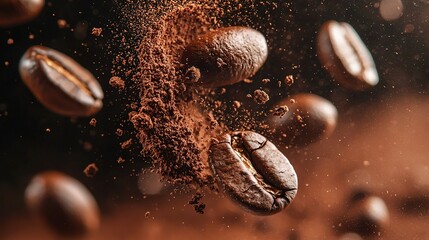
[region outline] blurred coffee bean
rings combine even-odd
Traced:
[[[429,179],[428,170],[426,165],[416,165],[411,167],[410,166],[410,171],[406,171],[409,175],[403,177],[405,185],[404,187],[405,191],[396,198],[399,209],[404,213],[408,214],[419,215],[425,215],[429,213]]]
[[[186,47],[183,55],[182,60],[186,65],[186,69],[191,67],[195,67],[199,69],[201,73],[200,83],[206,87],[215,87],[233,84],[254,75],[265,62],[268,54],[268,49],[265,37],[259,32],[253,29],[245,27],[227,27],[211,31],[198,37]]]
[[[20,61],[19,69],[21,77],[24,82],[37,99],[47,108],[56,113],[67,116],[88,116],[97,113],[102,107],[103,92],[98,82],[91,73],[69,57],[55,50],[46,47],[38,46],[33,46],[26,51]]]
[[[323,98],[313,94],[296,94],[277,103],[276,106],[287,106],[289,110],[283,115],[273,114],[268,117],[267,121],[269,126],[273,133],[274,138],[280,142],[278,143],[295,146],[304,146],[322,139],[329,137],[335,129],[337,122],[337,108],[330,102]]]
[[[374,86],[379,82],[379,79],[375,64],[370,52],[354,29],[347,23],[341,23],[334,21],[325,22],[320,29],[317,40],[317,46],[318,56],[322,65],[325,67],[332,77],[332,78],[345,87],[354,90],[364,90]]]
[[[347,233],[343,234],[343,235],[339,237],[339,240],[363,240],[363,239],[359,234],[355,233]]]
[[[389,224],[389,212],[387,207],[384,201],[380,198],[376,196],[366,196],[362,195],[358,198],[354,195],[350,204],[345,211],[344,218],[342,221],[342,228],[347,231],[355,232],[365,236],[374,235],[380,235]]]
[[[59,172],[49,171],[37,175],[32,179],[25,192],[25,199],[29,208],[40,218],[45,221],[52,230],[61,235],[70,237],[81,236],[98,228],[99,224],[99,212],[97,204],[90,192],[82,184],[76,180]]]
[[[0,0],[0,27],[11,27],[28,22],[34,18],[40,13],[44,6],[45,2],[44,0]]]
[[[210,146],[210,163],[214,174],[220,187],[224,189],[225,194],[237,203],[252,213],[262,215],[270,215],[278,212],[285,208],[294,198],[297,192],[298,186],[297,176],[293,167],[285,156],[269,141],[264,137],[257,133],[249,131],[243,132],[235,132],[231,134],[224,134]]]

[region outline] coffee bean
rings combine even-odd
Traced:
[[[352,231],[360,234],[365,236],[372,235],[377,235],[381,233],[389,224],[389,212],[387,207],[384,201],[380,198],[376,196],[371,195],[366,197],[358,198],[350,203],[347,207],[346,212],[342,221],[342,226],[344,230],[348,231]]]
[[[28,22],[29,21],[34,18],[40,13],[44,6],[45,2],[44,0],[0,0],[0,27],[11,27]]]
[[[374,86],[379,82],[378,74],[371,54],[354,29],[347,23],[341,23],[334,21],[329,21],[322,25],[318,35],[317,46],[318,56],[322,64],[336,81],[345,87],[354,90],[364,90]]]
[[[337,121],[337,110],[333,104],[327,100],[314,94],[299,94],[291,96],[277,103],[276,106],[288,106],[289,111],[280,116],[273,114],[268,117],[267,121],[269,126],[273,132],[273,136],[282,144],[297,146],[304,146],[327,137],[334,131]]]
[[[62,236],[81,236],[98,228],[99,222],[99,212],[97,204],[91,194],[81,183],[74,179],[61,173],[53,171],[49,171],[37,175],[32,179],[25,192],[25,199],[30,210],[34,212],[36,216],[44,220],[51,229]]]
[[[259,32],[253,29],[245,27],[227,27],[215,30],[199,36],[187,46],[183,54],[183,62],[186,63],[186,69],[193,66],[199,69],[201,73],[200,83],[206,87],[215,87],[233,84],[254,75],[264,63],[267,59],[268,51],[266,40],[264,36]]]
[[[98,82],[91,73],[69,57],[55,50],[46,47],[38,46],[33,46],[26,51],[20,61],[19,68],[21,77],[26,85],[39,101],[46,107],[52,111],[62,115],[71,116],[87,116],[92,115],[99,111],[102,107],[103,92]]]
[[[235,132],[231,134],[224,134],[211,144],[210,149],[210,164],[213,172],[219,184],[227,196],[240,205],[252,213],[262,215],[270,215],[278,212],[285,208],[294,198],[297,192],[298,186],[297,176],[293,167],[285,156],[269,141],[264,137],[257,133],[249,131]]]

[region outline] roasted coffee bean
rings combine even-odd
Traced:
[[[314,94],[298,94],[292,96],[277,103],[276,106],[288,106],[289,110],[283,116],[270,115],[267,120],[269,127],[273,132],[273,136],[280,142],[278,143],[294,146],[304,146],[327,137],[331,135],[335,128],[337,123],[337,110],[333,104],[327,100]]]
[[[354,90],[364,90],[374,86],[379,82],[378,74],[371,54],[354,29],[347,23],[341,23],[334,21],[329,21],[322,25],[318,35],[317,46],[318,56],[322,64],[336,81],[345,87]]]
[[[10,27],[25,23],[36,17],[40,13],[46,1],[42,0],[0,0],[0,27]]]
[[[55,50],[46,47],[38,46],[33,46],[27,50],[21,59],[19,67],[21,77],[30,90],[43,105],[52,111],[62,115],[71,116],[87,116],[92,115],[99,111],[102,107],[103,92],[98,82],[91,73],[69,57]]]
[[[233,84],[254,75],[264,63],[267,59],[268,51],[266,40],[264,36],[259,32],[253,29],[245,27],[225,27],[209,32],[198,37],[186,47],[183,56],[183,61],[186,66],[186,70],[190,67],[195,67],[199,69],[201,73],[200,83],[206,87],[215,87]]]
[[[294,198],[297,192],[298,186],[297,176],[293,167],[285,156],[269,141],[264,137],[257,133],[249,131],[235,132],[231,134],[224,134],[211,144],[210,149],[210,164],[213,172],[220,186],[231,199],[252,213],[262,215],[270,215],[278,212],[285,208]]]
[[[81,236],[89,232],[98,228],[99,222],[99,212],[97,204],[91,194],[81,183],[74,179],[61,173],[53,171],[48,171],[35,176],[28,186],[25,192],[25,199],[30,210],[47,223],[49,227],[58,234],[64,236]]]
[[[353,200],[347,208],[341,225],[344,230],[348,231],[352,231],[360,234],[366,236],[373,235],[377,235],[383,232],[383,231],[389,224],[389,212],[387,207],[385,203],[381,198],[372,195],[370,196],[364,196],[360,198]]]

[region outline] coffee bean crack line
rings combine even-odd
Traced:
[[[35,58],[43,61],[47,63],[46,64],[54,69],[62,75],[64,76],[76,85],[81,89],[88,95],[92,97],[93,99],[97,99],[97,98],[89,89],[88,84],[84,83],[77,78],[72,72],[65,68],[55,60],[48,57],[40,54],[36,54]]]

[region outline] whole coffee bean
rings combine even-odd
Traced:
[[[285,156],[269,141],[264,137],[257,133],[249,131],[235,132],[231,134],[224,134],[211,144],[209,157],[212,170],[220,186],[231,199],[252,213],[262,215],[270,215],[278,212],[285,208],[293,200],[296,195],[298,187],[298,183],[297,176],[293,167]]]
[[[45,221],[52,230],[63,236],[81,236],[89,232],[98,228],[99,224],[99,212],[97,204],[91,194],[81,183],[74,179],[61,173],[53,171],[49,171],[37,175],[32,179],[25,192],[25,199],[28,206],[38,217]]]
[[[199,69],[201,73],[201,77],[199,81],[204,87],[215,87],[233,84],[254,75],[265,62],[268,54],[268,49],[265,37],[259,32],[253,29],[246,27],[228,27],[215,30],[199,36],[187,46],[183,54],[183,61],[187,67],[195,67]]]
[[[337,110],[333,104],[327,100],[314,94],[296,94],[277,103],[276,106],[288,106],[289,111],[282,115],[275,114],[268,116],[267,122],[270,128],[273,132],[273,136],[280,142],[278,143],[294,146],[304,146],[327,137],[331,135],[335,128],[337,123]]]
[[[323,24],[319,32],[317,42],[317,48],[318,56],[322,65],[325,67],[334,79],[345,87],[354,90],[364,90],[374,86],[379,82],[379,79],[375,64],[371,54],[357,33],[348,23],[341,23],[334,21],[329,21]]]
[[[389,212],[387,207],[385,203],[381,198],[374,196],[365,196],[352,201],[348,207],[347,205],[346,213],[342,222],[342,227],[347,231],[352,231],[360,234],[366,236],[373,235],[377,235],[381,233],[389,224]]]
[[[25,23],[36,17],[40,13],[46,1],[42,0],[0,0],[0,27],[10,27]]]
[[[98,82],[91,73],[69,57],[55,50],[46,47],[38,46],[33,46],[27,50],[20,60],[19,69],[21,77],[26,85],[39,101],[46,107],[52,111],[62,115],[71,116],[87,116],[92,115],[99,111],[102,107],[103,92]]]

